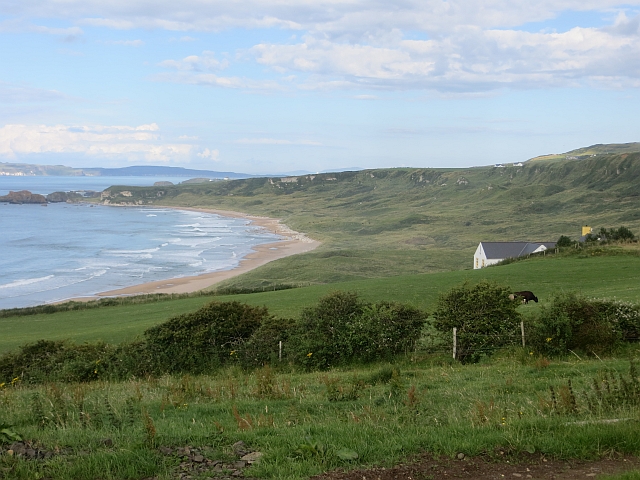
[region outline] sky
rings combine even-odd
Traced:
[[[332,171],[355,168],[410,167],[464,167],[523,161],[542,154],[559,153],[598,143],[640,142],[640,0],[443,0],[0,0],[0,162],[59,164],[75,167],[160,165],[255,174]]]

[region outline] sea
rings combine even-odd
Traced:
[[[198,275],[233,268],[258,245],[277,241],[283,238],[243,219],[197,212],[155,207],[123,207],[88,204],[53,203],[46,205],[15,205],[0,203],[0,310],[58,302],[73,298],[89,297],[98,293],[158,280]],[[180,183],[184,178],[138,177],[88,177],[0,176],[0,196],[12,191],[27,190],[45,195],[57,191],[103,190],[113,185],[148,186],[162,180]]]

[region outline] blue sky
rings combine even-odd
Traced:
[[[165,165],[256,174],[386,167],[458,167],[520,161],[542,154],[562,152],[592,144],[640,141],[640,0],[623,3],[613,0],[385,0],[250,0],[246,1],[198,0],[2,0],[0,12],[0,162],[62,164],[77,167],[100,166]]]

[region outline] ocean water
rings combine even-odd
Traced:
[[[157,280],[195,275],[234,268],[256,245],[278,241],[281,237],[253,225],[247,220],[197,212],[145,207],[115,207],[96,205],[59,203],[46,206],[0,204],[0,309],[30,306],[65,300]],[[103,190],[74,182],[78,177],[31,177],[39,180],[32,185],[23,182],[19,188],[7,187],[3,180],[21,177],[0,177],[0,192],[25,188],[35,193],[86,189]],[[70,188],[58,188],[65,185],[61,178],[73,178]],[[50,178],[50,185],[42,185],[42,178]],[[93,180],[106,177],[88,177]],[[150,184],[159,179],[152,177]],[[129,185],[134,185],[128,176]]]
[[[28,190],[32,192],[45,195],[57,191],[72,191],[85,190],[102,191],[111,186],[117,185],[138,186],[152,186],[155,182],[162,181],[169,181],[175,184],[180,183],[188,179],[185,177],[162,177],[140,176],[120,176],[116,177],[100,176],[93,177],[89,176],[84,177],[80,176],[69,177],[61,176],[0,176],[0,195],[5,195],[12,191]]]

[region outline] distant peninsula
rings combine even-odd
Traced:
[[[158,166],[134,166],[118,168],[76,168],[59,165],[41,165],[17,163],[8,163],[0,162],[0,176],[149,176],[153,176],[219,179],[241,179],[255,177],[249,174],[230,172],[224,172],[190,169],[180,167]]]

